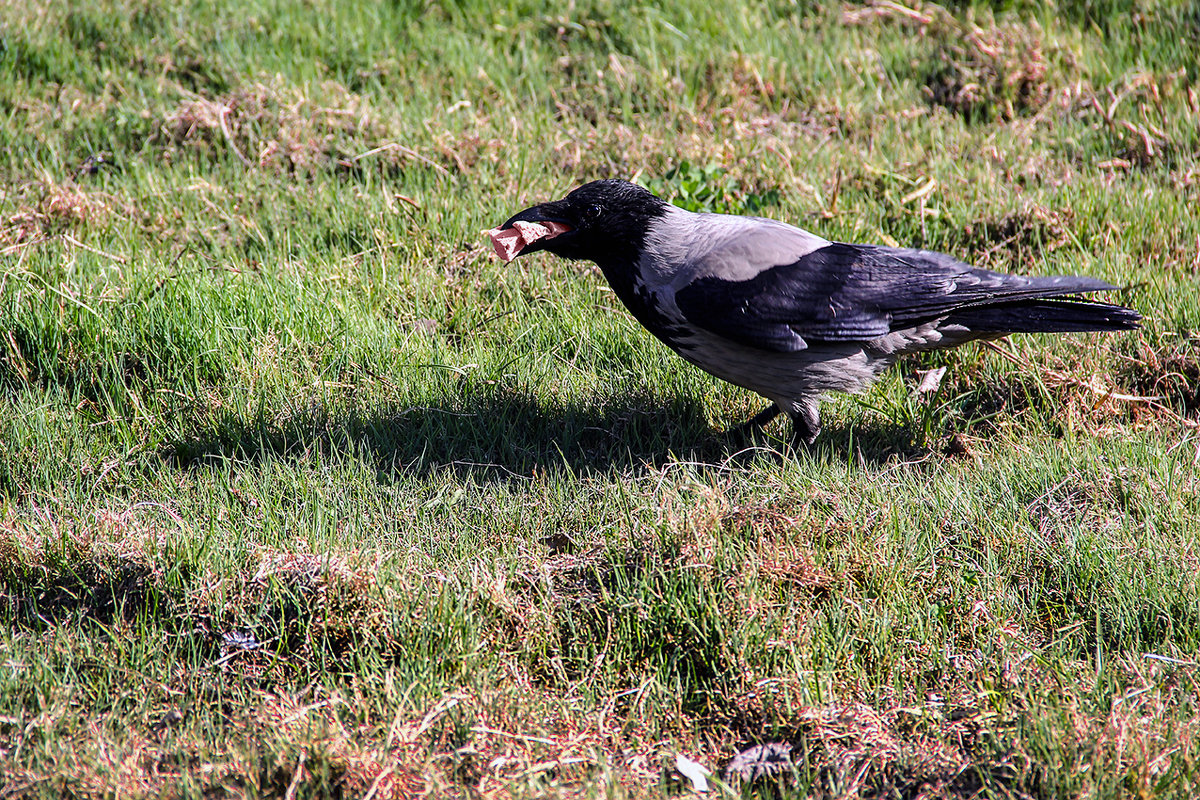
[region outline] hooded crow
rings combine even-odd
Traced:
[[[610,179],[587,183],[562,199],[529,207],[489,232],[495,252],[505,261],[543,249],[567,259],[595,261],[617,296],[640,323],[684,359],[717,377],[770,398],[773,404],[746,425],[763,425],[782,411],[792,419],[796,437],[810,445],[820,432],[819,405],[826,392],[863,390],[902,355],[1022,332],[1116,331],[1137,328],[1140,314],[1125,307],[1065,296],[1117,288],[1087,276],[1028,277],[975,268],[938,252],[834,242],[784,223],[765,218],[690,212],[672,205],[633,183]]]

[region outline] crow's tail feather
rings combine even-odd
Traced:
[[[1036,299],[976,306],[958,310],[947,317],[946,323],[961,325],[975,332],[1016,333],[1060,333],[1094,331],[1118,331],[1138,328],[1141,316],[1137,311],[1117,305],[1079,300],[1055,299]]]

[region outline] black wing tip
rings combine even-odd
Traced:
[[[978,332],[988,331],[1011,333],[1058,333],[1113,332],[1139,329],[1143,318],[1139,311],[1118,305],[1057,297],[1050,299],[1029,300],[974,307],[960,310],[950,315],[947,320]]]
[[[1081,321],[1104,326],[1095,328],[1095,330],[1130,330],[1139,329],[1144,318],[1140,312],[1129,307],[1068,296],[1064,297],[1060,296],[1049,302],[1075,313]],[[1097,281],[1096,283],[1104,285],[1104,289],[1094,288],[1086,291],[1115,291],[1123,288]]]
[[[1054,288],[1059,290],[1025,302],[1013,304],[1040,309],[1042,320],[1063,325],[1061,328],[1053,327],[1046,328],[1045,332],[1096,331],[1119,331],[1140,329],[1144,317],[1138,310],[1115,304],[1087,299],[1084,295],[1093,292],[1121,291],[1129,287],[1117,286],[1101,279],[1084,276],[1053,276],[1035,280],[1037,288]]]
[[[1118,306],[1113,306],[1112,321],[1117,330],[1132,330],[1142,328],[1141,324],[1144,319],[1143,315],[1134,309]]]

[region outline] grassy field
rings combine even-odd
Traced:
[[[1190,2],[933,4],[705,3],[387,2],[12,0],[0,15],[0,797],[653,797],[692,792],[674,766],[682,754],[715,773],[751,744],[786,743],[793,763],[770,779],[713,788],[707,796],[926,798],[1193,798],[1200,773],[1200,9]],[[659,345],[624,312],[595,268],[542,255],[501,266],[479,231],[595,177],[632,177],[688,207],[779,217],[836,239],[932,247],[996,270],[1100,276],[1147,319],[1128,335],[1029,336],[906,362],[872,393],[830,403],[815,447],[791,450],[782,421],[742,452],[722,432],[761,408],[762,400],[699,373]],[[915,393],[921,370],[949,368],[936,395]]]

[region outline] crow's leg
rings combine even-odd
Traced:
[[[794,413],[790,415],[794,425],[794,439],[810,446],[814,443],[821,430],[821,426],[819,414],[819,399],[813,399],[794,403]]]
[[[773,403],[746,422],[731,428],[728,432],[729,436],[740,438],[744,438],[773,420],[782,412],[778,405]]]

